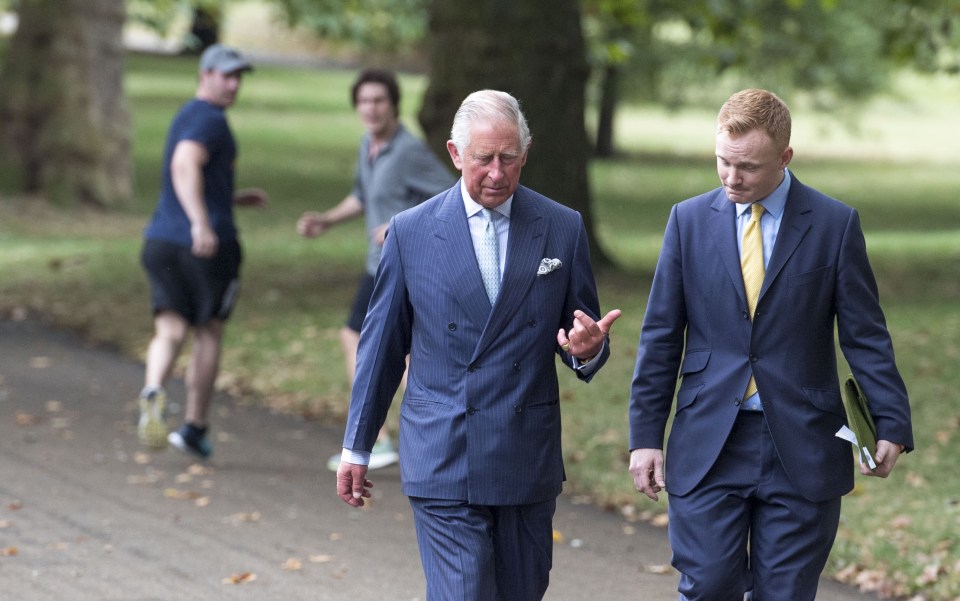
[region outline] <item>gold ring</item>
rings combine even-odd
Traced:
[[[570,344],[568,343],[564,343],[566,344],[561,345],[561,347],[565,352],[569,352],[570,350]]]

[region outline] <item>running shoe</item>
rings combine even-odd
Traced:
[[[190,424],[184,424],[180,429],[170,433],[167,438],[169,443],[178,450],[192,454],[202,459],[209,458],[212,454],[212,445],[206,435],[206,428],[199,428]]]
[[[138,424],[138,436],[142,444],[154,450],[161,450],[167,447],[167,429],[165,418],[166,394],[162,387],[146,388],[142,391],[138,400],[140,411],[140,416]]]

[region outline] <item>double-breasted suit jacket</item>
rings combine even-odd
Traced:
[[[898,373],[857,211],[799,182],[793,177],[781,223],[752,321],[748,313],[736,237],[735,208],[720,188],[672,207],[642,329],[630,406],[630,448],[661,448],[675,390],[676,409],[666,452],[667,486],[671,494],[683,496],[695,487],[717,459],[736,418],[751,372],[755,375],[765,415],[779,457],[791,482],[804,497],[816,502],[845,495],[854,485],[850,444],[834,436],[845,421],[837,370],[836,340],[868,399],[880,438],[913,447],[907,391]]]
[[[561,448],[561,419],[556,364],[557,354],[571,368],[574,360],[559,348],[556,339],[559,328],[571,328],[575,308],[598,320],[600,309],[581,215],[521,185],[512,200],[507,250],[500,294],[492,307],[483,288],[459,183],[442,194],[396,216],[390,224],[371,302],[363,325],[344,448],[370,450],[402,377],[409,352],[409,374],[400,412],[399,450],[404,494],[414,497],[463,500],[477,505],[515,505],[545,501],[560,494],[564,475]],[[595,360],[600,367],[610,352],[607,344]]]

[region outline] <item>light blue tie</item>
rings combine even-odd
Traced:
[[[499,214],[485,207],[482,211],[485,224],[483,234],[478,249],[477,258],[484,285],[491,305],[495,303],[500,287],[500,263],[499,244],[495,221]]]

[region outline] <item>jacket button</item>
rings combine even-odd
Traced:
[[[521,405],[517,404],[515,406],[514,404],[514,409],[515,413],[521,413],[523,409]]]
[[[735,398],[734,403],[734,405],[739,407],[742,401],[740,398]]]
[[[534,319],[530,319],[528,322],[528,326],[531,327],[536,327],[537,323],[538,322]]]
[[[756,362],[758,361],[758,357],[755,355],[751,355],[750,357],[750,361],[755,363]]]
[[[474,364],[470,364],[467,369],[469,371],[468,372],[472,373],[476,371],[477,369],[476,365]]]
[[[450,331],[454,331],[457,329],[457,325],[455,323],[451,322],[447,326]]]
[[[742,313],[743,320],[744,319],[748,319],[750,318],[749,313],[748,311],[744,310]]]
[[[469,415],[474,415],[477,411],[477,409],[471,406],[469,408],[468,406],[467,413]]]
[[[516,371],[520,371],[520,364],[519,362],[515,362],[513,365],[513,369]]]

